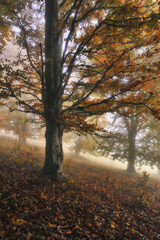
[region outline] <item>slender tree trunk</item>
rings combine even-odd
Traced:
[[[127,171],[130,173],[136,173],[135,165],[136,155],[136,142],[135,144],[136,138],[136,125],[134,119],[131,119],[131,120],[128,133],[128,145],[129,143],[128,148],[128,162]]]
[[[25,145],[26,141],[26,137],[24,136],[19,137],[22,139],[20,140],[22,144],[23,142]]]
[[[131,134],[130,137],[129,141],[128,154],[128,162],[127,171],[131,173],[135,173],[136,172],[135,167],[135,141],[134,134]]]
[[[134,162],[128,162],[127,168],[127,172],[132,173],[136,173],[135,165]]]
[[[45,162],[43,170],[44,174],[50,175],[55,178],[63,177],[63,168],[62,170],[63,162],[62,137],[63,133],[63,127],[59,120],[60,115],[62,107],[62,100],[60,95],[61,81],[61,72],[62,74],[61,65],[61,44],[59,31],[58,14],[58,0],[45,0],[46,7],[45,18],[45,84],[44,103],[44,107],[46,126],[46,133],[45,135],[46,139],[45,158]]]

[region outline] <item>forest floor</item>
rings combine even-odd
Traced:
[[[149,178],[145,175],[130,176],[121,171],[111,171],[105,167],[98,166],[86,161],[75,161],[75,159],[68,157],[65,161],[64,165],[65,179],[58,182],[54,182],[48,177],[40,175],[44,157],[42,151],[37,147],[20,145],[15,142],[3,138],[0,141],[0,239],[9,240],[50,240],[54,239],[79,240],[89,240],[100,239],[109,240],[113,239],[118,240],[153,240],[160,240],[160,181]]]

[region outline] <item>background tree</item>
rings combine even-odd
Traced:
[[[45,161],[43,172],[52,176],[59,177],[63,175],[62,167],[63,163],[62,138],[64,129],[69,127],[73,131],[76,127],[81,131],[98,131],[95,125],[87,123],[87,117],[93,115],[102,114],[108,111],[112,111],[124,105],[126,99],[120,101],[120,96],[134,88],[134,91],[146,81],[143,74],[137,79],[130,78],[128,74],[133,71],[138,71],[136,62],[137,56],[130,60],[130,55],[141,48],[147,46],[153,42],[155,46],[159,42],[158,27],[158,1],[145,1],[141,2],[137,1],[125,2],[118,1],[110,2],[96,0],[96,1],[79,0],[71,1],[46,0],[45,2],[21,0],[9,9],[15,14],[11,21],[12,29],[17,28],[14,38],[24,51],[23,56],[19,59],[11,64],[4,62],[1,65],[1,89],[0,94],[1,98],[11,97],[15,98],[16,102],[21,105],[21,110],[30,113],[38,114],[45,121],[46,129],[46,142]],[[12,68],[19,63],[24,67],[15,70]],[[97,94],[104,90],[104,96]],[[43,14],[43,8],[45,8],[45,17]],[[45,34],[43,27],[45,24]],[[1,102],[6,105],[6,102]]]
[[[107,155],[109,154],[113,157],[111,158],[121,161],[127,161],[128,163],[127,171],[130,172],[135,173],[136,149],[136,139],[139,129],[140,131],[139,125],[140,127],[139,120],[140,116],[135,114],[137,113],[134,111],[129,112],[128,109],[125,111],[121,112],[114,117],[113,126],[113,133],[112,138],[109,139],[99,146],[99,148],[103,155]]]
[[[137,150],[137,155],[140,161],[140,165],[144,164],[146,165],[155,166],[158,168],[159,168],[160,162],[160,123],[158,119],[152,117],[148,117],[148,121],[145,122],[143,127],[139,136],[138,143],[139,141],[139,146]]]
[[[159,131],[156,130],[159,129],[159,121],[151,116],[147,115],[144,113],[137,112],[132,109],[126,109],[117,114],[114,118],[113,125],[113,130],[112,137],[107,139],[106,141],[102,141],[98,148],[99,153],[105,156],[111,155],[113,159],[128,163],[127,171],[131,173],[136,173],[135,166],[137,163],[139,166],[146,165],[154,166],[158,166],[160,162],[159,151]]]
[[[85,153],[94,154],[96,145],[96,143],[95,139],[93,139],[91,135],[76,135],[75,133],[74,137],[73,137],[70,138],[71,142],[71,146],[69,148],[73,154],[74,155],[78,158],[81,157],[81,153]],[[73,134],[71,135],[73,136]]]
[[[10,112],[6,109],[3,108],[0,113],[0,121],[1,119],[0,129],[4,129],[7,132],[12,132],[18,138],[19,142],[24,143],[26,142],[27,138],[30,138],[35,137],[36,134],[38,137],[38,133],[40,129],[40,124],[38,123],[38,119],[35,119],[35,116],[31,115],[32,114],[28,115],[26,113],[18,112]]]
[[[7,1],[1,0],[0,1],[0,52],[1,52],[6,43],[6,41],[10,39],[11,36],[10,29],[11,26],[9,18],[13,17],[13,12],[9,10],[13,8],[15,3],[16,3],[16,0],[11,1],[5,0]],[[5,16],[10,16],[8,17]]]

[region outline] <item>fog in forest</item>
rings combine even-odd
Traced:
[[[127,166],[127,162],[123,163],[117,160],[112,160],[112,158],[110,157],[95,156],[91,154],[87,153],[80,153],[79,158],[79,160],[85,162],[87,161],[97,163],[95,164],[107,167],[112,170],[117,169],[119,169],[126,170]],[[143,171],[147,171],[150,175],[150,176],[155,178],[159,178],[158,171],[157,167],[153,166],[155,167],[145,166],[144,165],[140,168],[141,167],[136,166],[136,170],[138,173],[142,173]],[[45,148],[45,141],[44,137],[38,137],[38,136],[35,138],[27,138],[27,143],[33,145],[43,148]],[[78,160],[78,156],[73,153],[73,150],[70,150],[72,142],[71,144],[70,139],[68,139],[69,144],[68,145],[65,141],[63,144],[63,149],[65,158],[66,157],[73,157],[73,158]],[[11,133],[7,133],[3,130],[1,130],[0,133],[0,137],[8,137],[16,140],[18,138],[10,132]],[[67,135],[66,133],[65,138]]]

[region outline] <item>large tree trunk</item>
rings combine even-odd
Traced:
[[[45,162],[44,166],[43,171],[45,174],[50,175],[55,178],[61,178],[63,175],[63,154],[62,143],[63,127],[54,119],[48,119],[48,121],[46,123],[46,131],[45,135],[46,139],[45,158]]]
[[[46,126],[46,133],[45,135],[46,139],[45,158],[45,162],[43,170],[43,173],[50,175],[55,178],[59,178],[59,177],[63,176],[63,168],[62,170],[63,162],[62,138],[63,132],[63,128],[62,123],[60,123],[59,117],[61,112],[62,106],[62,101],[60,93],[61,85],[62,84],[61,79],[62,70],[61,67],[61,44],[59,31],[58,14],[58,0],[46,0],[45,25],[45,86],[44,103],[44,107]]]

